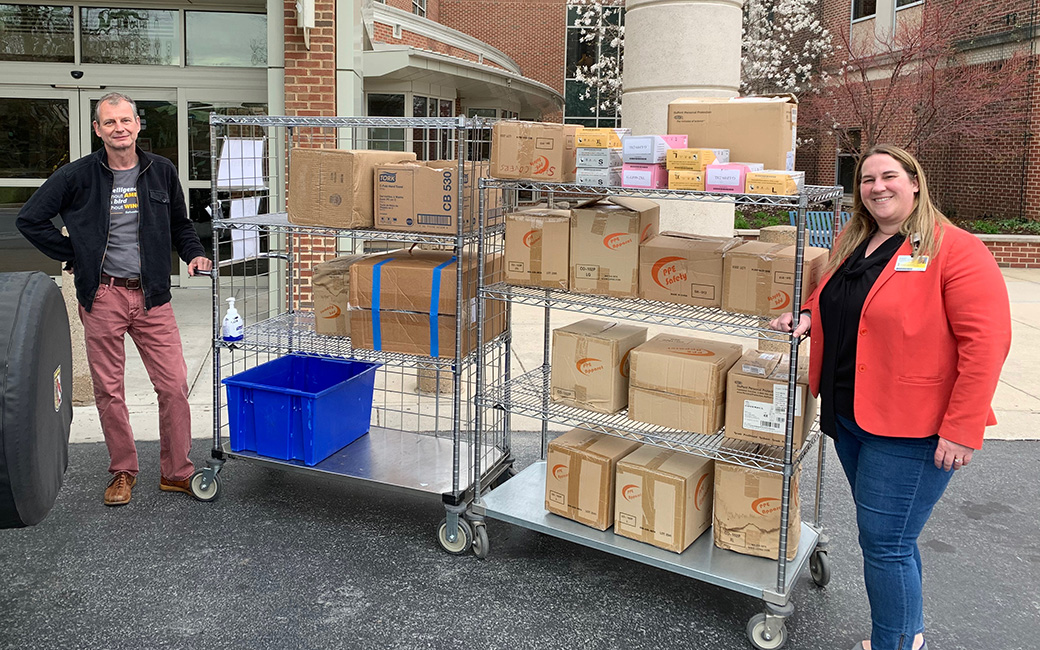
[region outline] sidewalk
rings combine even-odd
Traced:
[[[1010,297],[1013,326],[1012,348],[993,402],[998,424],[987,430],[987,439],[1019,440],[1040,438],[1040,375],[1035,371],[1040,365],[1040,269],[1003,269]],[[213,431],[213,419],[211,293],[203,288],[174,289],[173,305],[181,332],[190,385],[189,400],[192,406],[193,438],[210,438]],[[127,341],[127,402],[136,437],[140,440],[158,439],[157,405],[151,385],[134,345]],[[70,442],[98,442],[103,440],[95,406],[75,407]],[[541,363],[543,351],[540,334],[514,337],[513,352],[515,362],[527,371]],[[542,310],[514,305],[514,331],[542,331]],[[576,320],[580,315],[567,312],[553,312],[553,326]],[[535,425],[516,417],[515,427],[532,430]],[[745,347],[753,342],[744,340]]]

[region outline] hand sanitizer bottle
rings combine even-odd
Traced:
[[[242,341],[244,333],[244,325],[241,317],[235,307],[235,298],[232,297],[227,299],[229,306],[223,321],[221,334],[224,341],[231,342]]]

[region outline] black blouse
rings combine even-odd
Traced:
[[[821,430],[828,435],[835,436],[835,413],[854,421],[855,371],[859,322],[865,299],[882,271],[905,240],[905,236],[897,234],[887,238],[869,257],[864,255],[870,238],[860,245],[839,268],[825,286],[819,297],[819,308],[824,344],[820,383],[821,406],[820,411]]]

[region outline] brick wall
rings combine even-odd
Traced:
[[[564,90],[564,79],[566,16],[566,0],[504,0],[491,3],[484,0],[439,0],[441,24],[468,34],[506,53],[518,63],[524,76],[548,85],[562,94]]]
[[[393,25],[376,22],[374,26],[373,41],[390,44],[402,44],[428,51],[451,56],[473,62],[479,62],[483,65],[505,71],[504,67],[486,59],[480,62],[478,55],[473,52],[452,46],[424,35],[402,29],[400,37],[393,37]]]

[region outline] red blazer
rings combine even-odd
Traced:
[[[897,251],[868,294],[861,313],[857,343],[854,407],[856,421],[863,429],[879,436],[919,438],[935,435],[977,449],[981,448],[985,427],[996,423],[991,403],[1011,339],[1010,310],[1006,284],[991,253],[976,236],[946,224],[941,248],[929,263],[926,271],[894,271],[899,256],[911,254],[909,239]],[[824,344],[817,296],[831,277],[828,273],[803,307],[811,311],[809,382],[812,393],[818,396]]]

